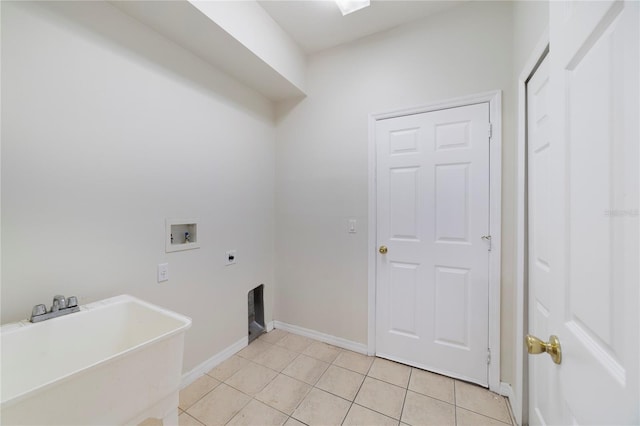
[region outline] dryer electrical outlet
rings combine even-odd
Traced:
[[[225,266],[227,266],[232,265],[237,263],[237,252],[234,248],[234,250],[230,250],[225,252]]]

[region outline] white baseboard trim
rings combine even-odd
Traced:
[[[269,332],[273,330],[274,328],[274,321],[271,321],[267,323],[266,327],[266,331]]]
[[[316,331],[278,321],[273,321],[274,328],[283,330],[295,334],[307,337],[339,347],[363,354],[367,355],[367,345],[360,343],[337,337]]]
[[[501,395],[507,397],[508,401],[508,407],[510,415],[512,420],[512,424],[518,425],[513,409],[515,394],[511,385],[505,382],[501,382],[499,391]]]
[[[510,398],[510,399],[514,397],[514,392],[510,384],[501,381],[500,386],[499,393],[503,396]]]
[[[209,371],[248,345],[248,337],[245,336],[239,340],[207,360],[203,362],[187,373],[183,374],[180,386],[180,390],[189,385]]]

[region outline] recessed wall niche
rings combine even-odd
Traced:
[[[171,252],[201,248],[198,239],[198,220],[193,218],[188,219],[166,219],[166,244],[165,242],[166,253]]]

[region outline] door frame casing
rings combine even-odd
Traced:
[[[515,309],[516,323],[514,339],[515,359],[515,373],[511,403],[514,416],[518,424],[524,424],[523,420],[528,421],[528,393],[528,378],[525,368],[525,357],[529,356],[524,351],[524,336],[528,327],[528,319],[525,315],[528,303],[527,256],[527,197],[527,102],[527,83],[548,51],[550,43],[549,34],[549,28],[547,27],[536,44],[519,75],[517,86],[518,95],[517,106],[518,121],[517,128],[517,180],[516,195],[517,199],[516,234],[516,300]]]
[[[376,272],[377,250],[377,200],[376,171],[377,165],[375,128],[378,120],[393,118],[488,102],[492,131],[490,143],[489,168],[490,177],[489,190],[489,228],[493,243],[489,255],[489,299],[488,303],[489,323],[488,343],[491,360],[488,369],[488,381],[490,390],[501,393],[500,372],[500,308],[501,238],[502,142],[502,121],[501,90],[492,91],[435,102],[416,107],[369,114],[368,169],[369,214],[368,231],[368,340],[367,351],[369,355],[376,355]]]

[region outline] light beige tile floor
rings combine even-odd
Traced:
[[[459,425],[512,425],[506,398],[474,385],[379,358],[369,357],[279,330],[265,334],[235,355],[180,392],[179,425],[211,426],[220,425],[284,425],[290,426],[311,425]]]

